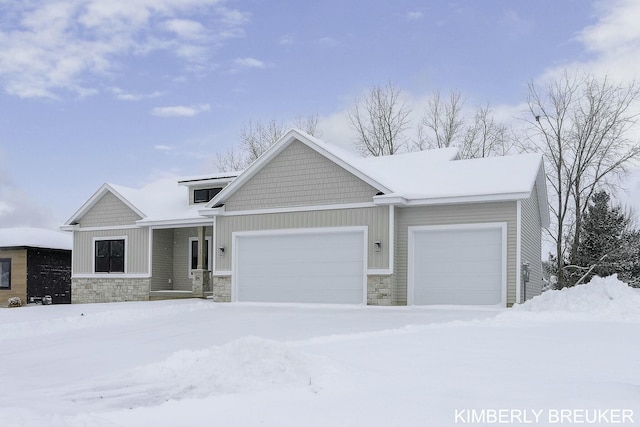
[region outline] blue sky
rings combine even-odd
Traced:
[[[508,120],[522,110],[527,83],[552,77],[565,68],[580,68],[628,82],[640,73],[640,7],[635,0],[588,1],[582,0],[502,1],[339,1],[109,0],[70,0],[26,1],[0,0],[0,227],[23,225],[54,227],[61,224],[104,182],[139,187],[158,177],[198,174],[216,170],[216,154],[237,144],[239,132],[248,119],[290,121],[296,117],[318,114],[324,140],[347,146],[353,141],[345,116],[355,97],[373,86],[392,82],[403,90],[405,99],[418,113],[433,90],[458,90],[466,97],[468,106],[489,102],[500,116]],[[627,186],[640,192],[640,181],[632,177]]]

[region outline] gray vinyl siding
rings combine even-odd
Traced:
[[[539,206],[537,195],[537,190],[534,186],[531,196],[521,202],[521,262],[529,262],[530,279],[526,288],[526,298],[529,299],[542,293],[542,233]],[[524,298],[524,291],[521,296]]]
[[[349,172],[300,142],[294,141],[251,179],[238,189],[225,203],[225,211],[232,211],[263,209],[302,206],[370,202],[378,190],[358,178]]]
[[[149,228],[132,228],[130,229],[100,230],[96,231],[74,231],[73,236],[74,241],[72,255],[73,274],[93,274],[93,259],[94,253],[93,246],[95,237],[104,237],[127,236],[125,249],[126,263],[126,269],[125,274],[148,274],[149,246]],[[119,273],[113,273],[114,277]]]
[[[368,269],[388,269],[389,249],[389,208],[385,206],[377,207],[281,213],[254,215],[220,216],[216,219],[216,241],[213,247],[225,246],[225,251],[223,256],[214,255],[215,269],[219,271],[231,271],[232,243],[232,232],[243,231],[274,230],[283,229],[362,226],[368,226]],[[373,243],[378,239],[381,243],[381,252],[375,252]]]
[[[80,219],[79,223],[81,227],[121,226],[134,224],[138,220],[143,219],[133,211],[112,193],[108,191],[101,199],[97,201],[87,213]]]
[[[153,236],[153,242],[152,255],[153,259],[152,268],[152,276],[150,284],[150,291],[173,290],[173,279],[174,229],[159,229],[157,230],[152,230]]]
[[[395,270],[395,289],[392,293],[394,305],[405,305],[407,301],[407,271],[408,249],[408,226],[448,225],[496,222],[507,222],[507,305],[511,305],[515,302],[516,284],[517,208],[516,202],[500,202],[498,203],[486,203],[451,205],[413,207],[401,208],[397,210],[398,221],[396,261]]]
[[[190,260],[189,257],[189,243],[191,237],[198,237],[197,228],[194,227],[190,228],[182,228],[174,229],[173,238],[174,236],[173,247],[173,290],[193,291],[193,283],[189,273]],[[205,236],[212,237],[212,227],[206,227],[205,232]]]

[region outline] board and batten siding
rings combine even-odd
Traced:
[[[216,241],[214,247],[225,246],[224,255],[220,256],[214,251],[215,271],[231,271],[232,238],[232,232],[289,229],[302,229],[334,227],[368,226],[368,256],[368,269],[389,269],[389,209],[386,205],[367,208],[349,208],[333,210],[325,210],[279,213],[254,215],[221,216],[216,219]],[[374,241],[381,241],[381,252],[375,252]]]
[[[531,196],[521,202],[521,263],[529,262],[530,281],[526,285],[526,298],[529,299],[542,293],[542,234],[540,213],[537,195],[537,188],[534,186]],[[524,292],[521,292],[521,298],[524,302]]]
[[[150,291],[173,290],[173,276],[174,238],[174,229],[158,229],[152,231],[153,235],[152,256],[153,261],[152,266],[152,277],[150,283]]]
[[[132,210],[112,193],[107,192],[92,206],[90,210],[83,215],[79,222],[80,227],[94,227],[117,226],[131,225],[142,218]]]
[[[127,228],[125,229],[95,230],[89,231],[75,230],[73,234],[73,239],[72,266],[73,270],[72,274],[79,275],[93,274],[94,238],[127,236],[125,249],[126,263],[126,269],[125,274],[149,274],[148,268],[149,262],[149,228]],[[114,277],[120,273],[113,273]]]
[[[378,190],[302,143],[294,141],[266,165],[251,179],[239,188],[225,202],[226,212],[234,211],[305,206],[370,202]]]
[[[396,211],[398,221],[397,238],[397,249],[395,253],[395,286],[392,296],[394,305],[407,305],[408,245],[408,227],[415,226],[449,225],[503,222],[507,222],[507,306],[513,305],[516,299],[516,287],[517,207],[517,202],[507,202],[463,204],[410,207],[401,208]]]

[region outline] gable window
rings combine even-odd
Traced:
[[[125,273],[125,239],[115,239],[111,240],[95,240],[95,273]]]
[[[210,201],[214,197],[223,189],[221,188],[205,188],[203,189],[198,189],[194,190],[194,203],[206,203]]]
[[[190,277],[193,273],[193,270],[196,270],[198,266],[198,239],[194,237],[190,237],[189,254],[190,266],[189,273]],[[210,254],[211,248],[211,238],[206,236],[205,243],[205,251],[204,268],[211,271],[211,258]]]
[[[11,258],[0,258],[0,289],[5,289],[3,290],[11,289]]]

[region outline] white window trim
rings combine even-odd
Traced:
[[[193,271],[195,271],[191,269],[191,260],[193,255],[192,252],[192,241],[198,241],[198,237],[189,237],[188,250],[188,260],[187,269],[189,278],[193,278]],[[210,236],[206,236],[205,239],[208,243],[208,264],[206,267],[207,270],[211,271],[212,267],[212,260],[213,262],[212,255],[213,254],[212,247],[212,239]]]
[[[425,226],[409,226],[408,231],[407,287],[407,305],[413,305],[415,294],[414,272],[415,260],[415,233],[423,231],[448,230],[455,230],[466,229],[470,230],[479,229],[501,229],[502,255],[502,264],[501,268],[502,272],[501,282],[502,290],[502,301],[494,306],[499,307],[506,307],[507,299],[507,222],[492,222],[490,223],[476,223],[458,224]]]
[[[100,276],[106,277],[110,277],[114,275],[121,275],[119,276],[127,275],[128,271],[128,236],[124,235],[120,236],[108,236],[92,237],[92,274],[87,276],[95,277]],[[124,272],[96,272],[95,267],[95,249],[97,241],[106,241],[113,240],[124,240]]]

